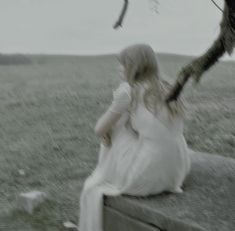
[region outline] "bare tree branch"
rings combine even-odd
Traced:
[[[177,81],[176,82],[169,94],[166,100],[168,102],[170,102],[176,100],[182,91],[185,85],[189,79],[190,77],[194,77],[195,80],[198,81],[203,73],[216,63],[221,56],[225,53],[225,47],[223,46],[222,39],[220,36],[207,51],[205,54],[194,60],[189,64],[182,68],[182,69],[178,75]]]
[[[190,77],[193,77],[197,83],[200,79],[202,74],[215,64],[222,55],[226,52],[230,54],[232,53],[235,43],[235,2],[232,0],[225,0],[225,4],[223,12],[223,17],[221,23],[221,29],[220,33],[218,37],[209,49],[201,56],[195,59],[189,64],[182,68],[179,74],[176,82],[165,101],[170,102],[176,100],[179,96]]]
[[[124,0],[124,2],[122,10],[120,15],[117,21],[114,25],[113,28],[116,29],[122,26],[123,21],[127,11],[129,2],[128,0]]]

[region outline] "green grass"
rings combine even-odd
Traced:
[[[28,56],[33,61],[31,65],[0,66],[0,142],[1,146],[0,155],[0,230],[15,231],[43,231],[64,230],[62,223],[68,220],[77,221],[79,206],[79,197],[83,182],[95,166],[99,147],[98,141],[93,132],[93,128],[97,119],[112,100],[112,90],[119,82],[116,69],[117,61],[114,56],[86,57],[58,56]],[[204,76],[203,80],[199,86],[194,88],[188,84],[184,93],[188,106],[188,116],[185,125],[185,136],[190,147],[197,150],[235,158],[235,65],[231,62],[219,64]],[[48,194],[48,198],[31,216],[16,209],[17,196],[21,192],[26,192],[33,189],[42,190]],[[190,57],[160,54],[159,59],[164,73],[174,79],[181,66],[189,61]],[[18,169],[25,169],[26,176],[19,176]]]

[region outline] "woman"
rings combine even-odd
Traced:
[[[101,137],[101,145],[97,167],[85,182],[81,195],[80,202],[80,208],[79,231],[103,231],[103,218],[102,213],[103,199],[103,195],[117,195],[124,194],[142,196],[159,193],[166,191],[179,193],[183,192],[181,187],[190,169],[190,161],[189,154],[183,134],[183,122],[184,112],[182,102],[179,100],[173,104],[169,105],[165,104],[165,98],[170,86],[159,77],[159,70],[153,49],[147,45],[141,44],[128,47],[121,52],[119,56],[120,65],[123,70],[122,82],[113,95],[113,101],[109,108],[101,117],[96,124],[95,131],[98,136]]]

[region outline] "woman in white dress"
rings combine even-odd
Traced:
[[[86,179],[80,198],[80,209],[78,231],[103,231],[103,195],[115,196],[122,194],[145,196],[152,194],[156,194],[166,191],[179,193],[183,192],[181,187],[190,169],[190,161],[189,152],[183,134],[183,128],[184,110],[182,102],[179,100],[169,105],[165,104],[165,98],[170,86],[159,77],[159,70],[155,54],[151,47],[147,45],[141,44],[128,47],[121,52],[119,56],[120,65],[123,69],[122,82],[113,95],[113,101],[109,108],[101,117],[98,121],[95,127],[96,134],[101,138],[101,142],[98,162],[96,167],[92,174]]]

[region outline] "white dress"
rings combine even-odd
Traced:
[[[170,123],[166,124],[167,110],[163,109],[156,117],[145,108],[143,101],[144,86],[140,85],[140,93],[137,107],[135,112],[130,114],[128,110],[131,102],[131,88],[127,82],[122,82],[118,88],[114,93],[114,98],[109,110],[122,113],[121,117],[112,129],[112,143],[111,147],[107,147],[100,145],[99,159],[96,167],[92,174],[86,180],[80,198],[80,209],[78,231],[103,231],[103,195],[116,196],[116,195],[125,194],[141,196],[160,193],[164,191],[181,192],[181,187],[186,176],[189,172],[190,168],[190,162],[189,151],[183,135],[183,123],[181,118],[176,118]],[[130,115],[132,127],[139,133],[138,137],[125,125]]]

